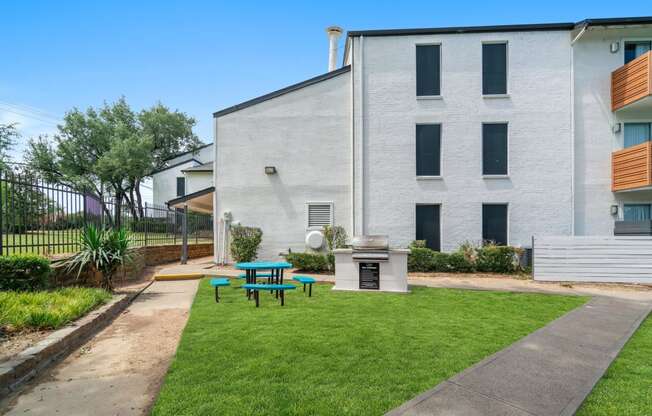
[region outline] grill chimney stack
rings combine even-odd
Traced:
[[[338,40],[344,30],[338,26],[331,26],[326,29],[329,40],[329,59],[328,70],[329,72],[335,70],[337,67],[338,43]]]

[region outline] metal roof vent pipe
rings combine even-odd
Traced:
[[[329,58],[328,71],[331,72],[337,68],[338,46],[338,40],[344,30],[340,27],[336,26],[328,26],[326,30],[329,40]]]

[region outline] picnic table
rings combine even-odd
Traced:
[[[238,263],[235,265],[236,269],[243,270],[246,272],[245,278],[246,280],[244,288],[246,289],[246,294],[249,299],[251,298],[251,290],[245,286],[251,284],[256,284],[256,273],[259,271],[265,271],[269,270],[271,276],[269,279],[269,284],[283,284],[283,273],[285,269],[289,269],[293,267],[291,263],[285,262],[256,261],[254,262],[248,262]],[[276,290],[275,290],[277,299],[279,294]]]

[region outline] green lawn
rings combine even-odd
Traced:
[[[38,232],[32,231],[22,234],[2,234],[2,241],[3,246],[2,255],[26,253],[44,255],[46,256],[56,254],[73,253],[77,251],[81,233],[79,229],[71,229],[67,230],[55,230]],[[171,233],[155,233],[133,232],[134,246],[144,246],[147,239],[147,245],[180,245],[182,241],[180,235],[175,235]],[[189,238],[189,244],[198,243],[213,243],[212,237],[200,237],[192,234]]]
[[[261,294],[261,307],[256,309],[237,288],[225,288],[221,304],[215,304],[212,289],[204,279],[201,284],[179,347],[153,411],[153,415],[380,415],[519,339],[585,302],[586,298],[414,287],[411,294],[333,292],[330,285],[317,285],[311,299],[298,290],[288,294],[286,306],[282,308],[267,294]]]
[[[10,332],[33,329],[56,329],[85,314],[100,304],[107,302],[112,296],[103,289],[85,288],[64,288],[50,291],[22,292],[0,291],[0,328]]]
[[[652,317],[649,317],[628,342],[584,403],[578,412],[577,416],[615,416],[619,415],[636,416],[648,416],[652,414]]]

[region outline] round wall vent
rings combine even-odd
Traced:
[[[324,244],[324,235],[319,231],[312,231],[307,233],[305,241],[307,246],[313,250],[317,250],[321,248]]]

